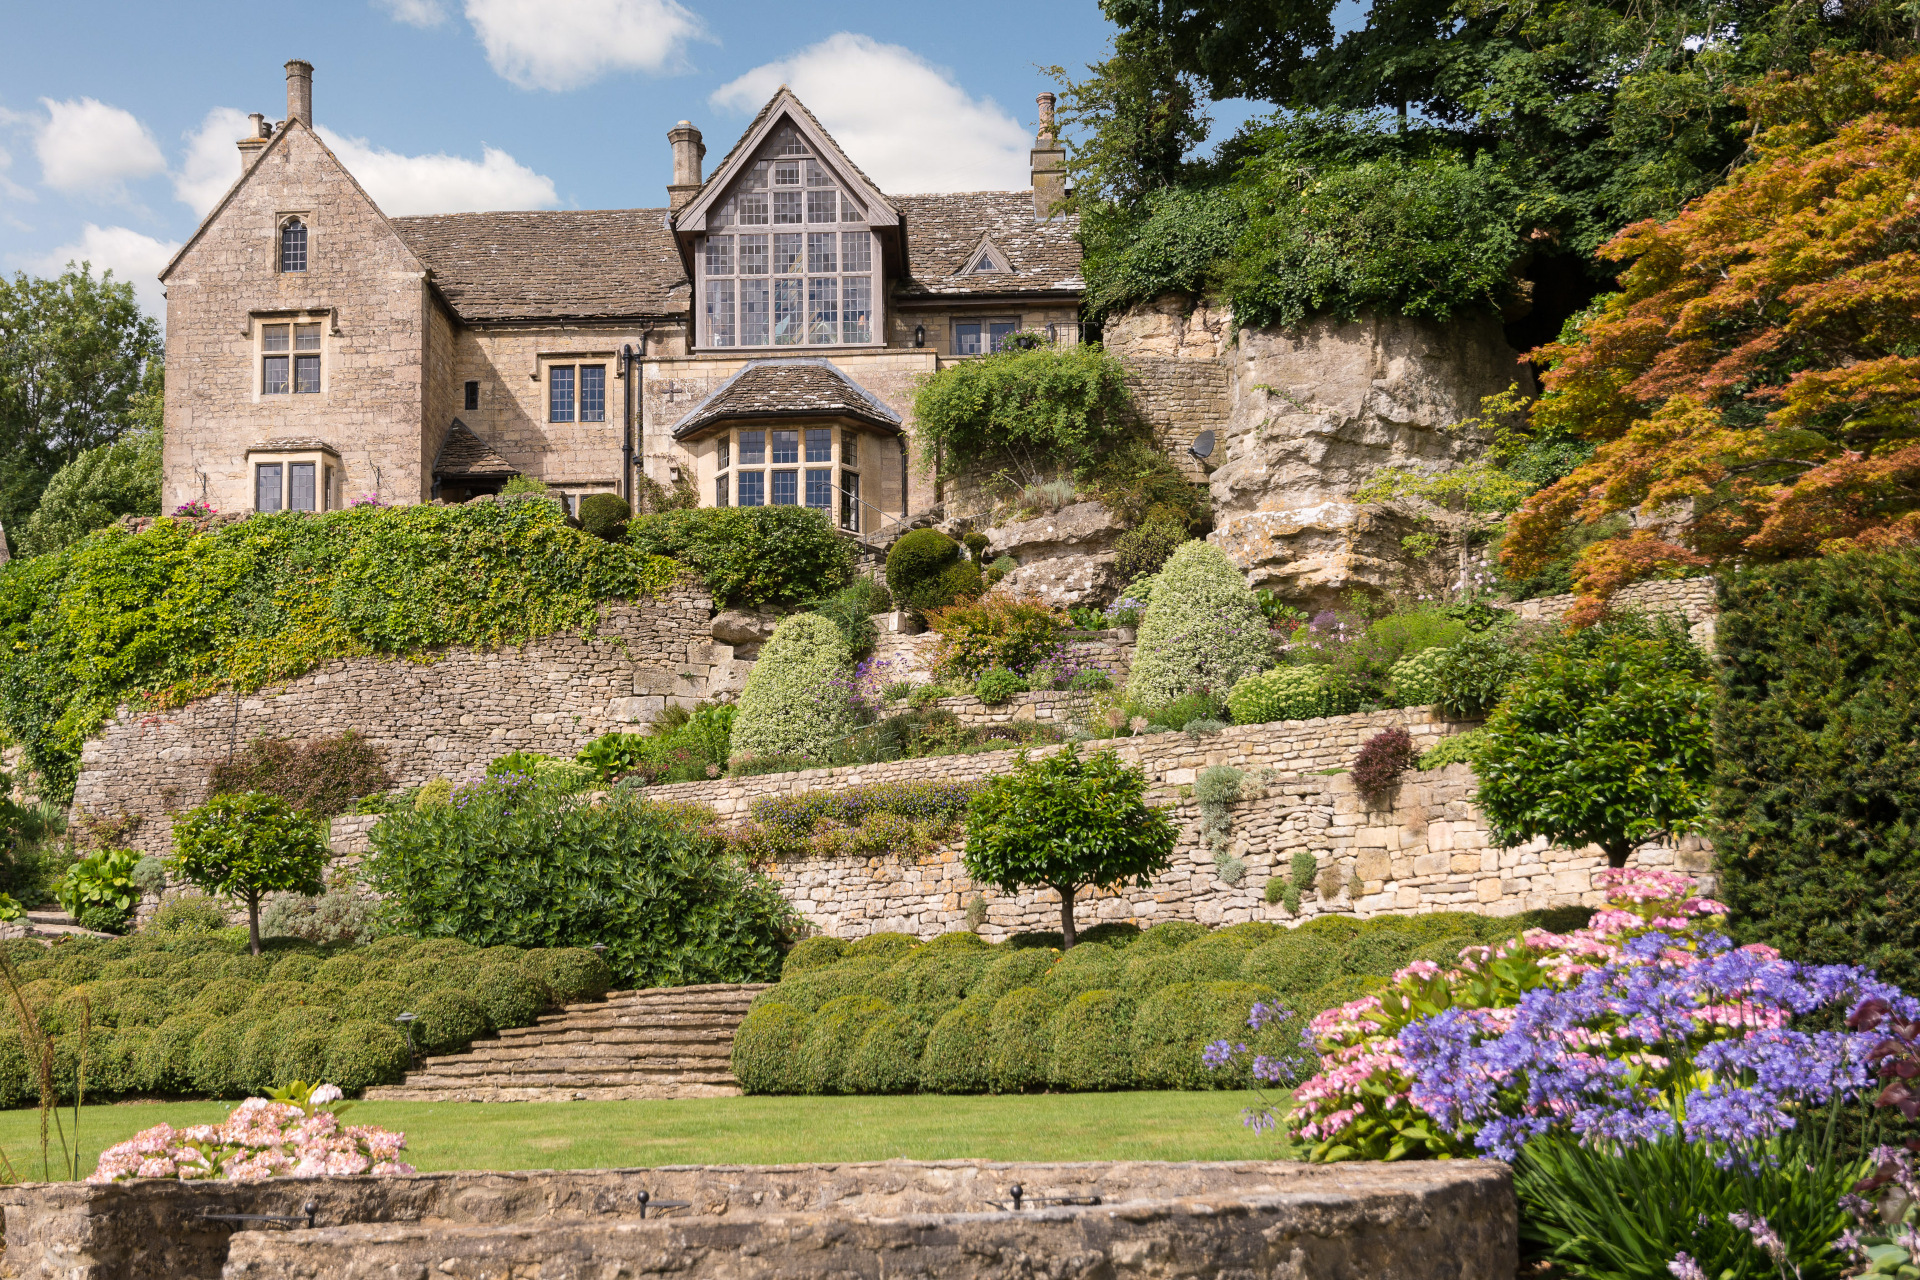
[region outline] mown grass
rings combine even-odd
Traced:
[[[1248,1095],[1229,1092],[1128,1092],[1007,1096],[751,1097],[648,1101],[474,1104],[470,1103],[369,1102],[354,1104],[345,1119],[400,1130],[408,1135],[408,1160],[422,1170],[560,1168],[972,1158],[1031,1161],[1275,1159],[1289,1154],[1279,1139],[1255,1135],[1240,1123]],[[220,1121],[235,1104],[215,1102],[90,1105],[81,1113],[82,1170],[91,1171],[101,1150],[161,1121],[177,1126]],[[0,1146],[18,1178],[38,1180],[41,1176],[38,1112],[29,1109],[0,1112]],[[56,1139],[52,1153],[57,1170],[61,1151]]]

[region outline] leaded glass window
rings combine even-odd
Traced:
[[[806,461],[810,463],[819,462],[830,462],[832,458],[832,433],[830,429],[822,428],[808,428],[805,434],[806,452]]]
[[[832,500],[832,471],[828,469],[818,469],[810,468],[806,472],[805,505],[809,508],[825,511],[830,509]]]
[[[580,365],[579,372],[579,414],[581,422],[602,422],[606,421],[605,365]]]
[[[262,512],[279,511],[281,507],[282,463],[256,465],[256,510]]]
[[[308,260],[308,232],[299,218],[288,219],[280,230],[280,271],[285,272],[306,272]]]
[[[549,369],[550,395],[550,408],[549,421],[557,423],[569,423],[574,421],[574,366],[556,366]]]
[[[799,432],[795,430],[775,430],[771,432],[772,444],[771,462],[776,465],[795,463],[799,461]]]
[[[793,470],[776,470],[771,473],[771,505],[780,506],[798,506],[798,473]]]
[[[289,463],[289,510],[311,512],[317,510],[316,497],[316,464],[309,462]]]
[[[744,168],[708,216],[708,232],[697,254],[704,345],[715,347],[823,346],[873,343],[880,327],[876,313],[878,284],[871,231],[863,226],[839,228],[864,222],[864,211],[844,193],[830,166],[795,128],[782,125],[767,139],[753,163]],[[786,229],[833,223],[834,231]],[[735,233],[749,227],[769,230]]]

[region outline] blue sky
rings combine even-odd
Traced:
[[[1102,57],[1111,31],[1093,0],[979,0],[964,6],[889,3],[779,4],[748,0],[358,0],[287,6],[171,0],[166,4],[12,5],[0,51],[0,269],[48,275],[80,255],[134,280],[150,310],[161,306],[154,274],[238,173],[236,142],[246,113],[285,116],[284,61],[297,56],[315,64],[315,123],[390,214],[485,208],[594,208],[662,205],[671,165],[665,131],[684,117],[704,129],[711,163],[718,160],[774,87],[787,81],[882,187],[899,192],[1024,186],[1035,94],[1052,85],[1038,68],[1055,62],[1073,68]],[[1224,135],[1246,114],[1229,105],[1217,112]]]

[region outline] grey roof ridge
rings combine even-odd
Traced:
[[[708,405],[721,396],[750,371],[760,368],[778,365],[816,365],[825,367],[859,394],[876,414],[898,426],[903,425],[901,417],[863,385],[824,356],[767,356],[751,358],[737,371],[694,406],[674,425],[673,434],[677,437],[704,424],[694,421]]]

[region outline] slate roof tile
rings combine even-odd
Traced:
[[[435,283],[461,320],[471,322],[516,319],[611,318],[671,315],[686,312],[691,293],[673,237],[664,225],[664,208],[586,211],[525,211],[466,213],[390,219],[405,242],[431,269]]]
[[[905,224],[910,276],[898,283],[902,296],[989,294],[1046,291],[1081,291],[1084,287],[1078,215],[1063,215],[1048,219],[1036,219],[1031,191],[986,192],[894,196]],[[969,265],[973,251],[988,237],[1010,260],[1011,272],[965,276],[958,274]]]
[[[491,477],[517,475],[519,470],[482,440],[459,419],[455,418],[434,463],[434,474],[444,476]]]
[[[813,415],[846,415],[888,430],[898,431],[901,419],[881,401],[823,357],[776,357],[752,361],[693,408],[674,427],[674,436],[681,440],[718,421],[744,418]]]

